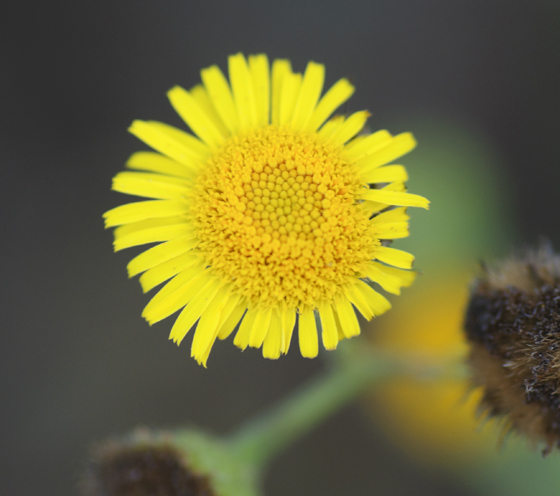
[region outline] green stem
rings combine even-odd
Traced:
[[[331,371],[323,376],[312,380],[291,396],[263,415],[245,425],[230,438],[231,446],[239,457],[258,466],[265,464],[272,456],[343,406],[374,382],[389,375],[393,376],[402,372],[402,362],[400,366],[394,359],[389,359],[379,355],[373,356],[369,353],[357,353],[353,351]]]

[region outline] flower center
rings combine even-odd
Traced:
[[[284,304],[291,308],[331,301],[373,257],[373,251],[380,243],[373,235],[366,211],[356,200],[358,191],[362,186],[356,168],[340,157],[341,148],[327,145],[315,134],[308,134],[270,126],[241,137],[233,137],[212,157],[198,180],[193,210],[202,254],[212,269],[232,283],[235,291],[247,298],[250,304],[267,306]]]

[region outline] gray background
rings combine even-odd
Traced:
[[[318,2],[306,1],[261,2],[246,0],[215,2],[103,0],[80,2],[16,2],[2,14],[0,100],[1,239],[0,426],[0,495],[76,495],[76,482],[86,463],[86,450],[92,441],[127,432],[137,425],[172,426],[187,422],[224,434],[320,370],[323,362],[303,360],[295,351],[279,361],[263,361],[258,350],[241,353],[229,341],[215,346],[206,371],[189,358],[189,344],[178,349],[166,339],[171,324],[165,321],[150,328],[139,316],[146,301],[136,281],[127,281],[125,266],[132,252],[112,254],[112,233],[103,230],[101,213],[125,201],[123,196],[110,192],[110,180],[133,151],[144,147],[125,131],[133,118],[155,119],[179,125],[164,95],[174,83],[190,87],[199,81],[199,69],[217,62],[225,69],[227,54],[266,52],[270,58],[288,57],[299,71],[311,59],[326,63],[328,84],[348,75],[358,88],[348,108],[373,110],[372,128],[398,121],[404,128],[424,114],[450,117],[475,129],[493,144],[505,166],[512,203],[511,214],[522,242],[544,234],[558,244],[560,97],[560,6],[545,1],[447,0]],[[384,435],[373,428],[357,407],[349,407],[281,455],[272,466],[265,481],[267,495],[472,494],[466,485],[443,473],[425,471],[398,451]]]

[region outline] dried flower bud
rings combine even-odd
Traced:
[[[111,441],[96,447],[84,484],[83,493],[88,496],[215,496],[209,478],[198,473],[190,467],[184,454],[171,444],[164,442],[151,443],[147,442],[121,442]]]
[[[228,442],[196,429],[186,429],[171,431],[151,431],[141,428],[123,440],[105,442],[94,449],[93,456],[82,485],[82,495],[87,496],[257,496],[260,492],[259,488],[261,477],[260,468],[239,454]]]
[[[560,257],[554,254],[549,246],[543,246],[539,250],[529,251],[506,261],[495,269],[486,269],[485,274],[477,280],[473,288],[466,316],[465,326],[467,337],[472,346],[469,358],[474,384],[483,388],[481,408],[488,416],[503,418],[511,429],[526,435],[535,443],[545,442],[545,454],[560,443]]]

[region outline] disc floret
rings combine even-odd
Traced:
[[[235,289],[252,303],[268,307],[283,303],[293,308],[303,305],[315,306],[317,301],[332,302],[333,298],[366,263],[379,243],[368,231],[371,227],[365,210],[356,200],[362,186],[357,170],[340,156],[340,147],[333,147],[318,140],[316,135],[292,131],[288,128],[270,126],[230,140],[209,162],[208,167],[199,179],[193,211],[199,230],[200,247],[208,264],[228,281],[233,281]]]

